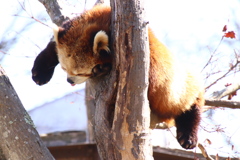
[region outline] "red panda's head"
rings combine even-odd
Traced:
[[[109,41],[110,29],[109,31],[110,23],[110,11],[107,7],[108,13],[107,11],[108,16],[104,15],[103,16],[104,12],[96,14],[87,12],[80,16],[72,20],[67,22],[61,27],[54,25],[53,29],[54,31],[54,35],[58,57],[61,66],[63,70],[67,72],[68,81],[72,84],[77,84],[81,83],[85,81],[93,76],[93,68],[97,65],[107,63],[105,58],[101,58],[106,56],[110,51],[109,46]],[[92,9],[91,12],[95,12]]]

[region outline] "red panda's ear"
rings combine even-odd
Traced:
[[[54,33],[54,42],[55,40],[56,44],[59,44],[59,40],[65,33],[65,29],[61,27],[59,27],[55,24],[52,24],[52,28]]]
[[[53,22],[52,27],[54,35],[54,40],[56,43],[57,45],[59,43],[58,40],[59,27],[55,24]]]
[[[104,51],[110,52],[110,50],[108,46],[109,41],[108,38],[108,34],[107,36],[106,32],[102,31],[101,31],[97,32],[97,33],[94,38],[93,46],[93,50],[94,54],[99,54],[101,50],[106,50]]]

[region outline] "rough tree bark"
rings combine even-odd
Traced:
[[[213,92],[210,97],[207,98],[206,101],[205,105],[210,106],[225,107],[229,108],[236,109],[240,108],[240,101],[225,100],[221,100],[222,98],[231,94],[234,92],[236,92],[237,94],[237,92],[240,88],[240,82],[238,82],[226,87],[223,89],[216,91]]]
[[[207,99],[206,99],[206,103],[204,103],[208,106],[223,107],[234,109],[239,109],[240,107],[240,101],[224,100]]]
[[[100,154],[103,159],[152,159],[152,149],[149,137],[150,132],[149,128],[150,118],[149,119],[150,112],[147,100],[149,57],[146,25],[143,21],[144,14],[143,3],[140,1],[130,1],[125,0],[120,2],[112,2],[112,6],[115,11],[113,15],[113,35],[118,35],[114,42],[115,55],[122,55],[115,57],[117,63],[113,65],[113,68],[111,74],[103,78],[92,79],[88,85],[91,86],[87,91],[87,104],[94,104],[96,110],[93,113],[94,107],[88,114],[92,120],[92,122],[88,124],[95,126],[95,136]],[[55,0],[51,2],[43,0],[38,0],[46,6],[47,11],[51,18],[55,23],[59,24],[55,17],[62,17],[59,11],[59,6]],[[52,14],[56,10],[57,15]]]
[[[101,158],[110,160],[115,159],[152,159],[152,147],[150,143],[150,131],[149,127],[150,123],[150,111],[147,97],[148,81],[149,59],[149,48],[147,29],[147,25],[144,21],[144,14],[143,1],[124,0],[120,1],[111,1],[112,13],[112,53],[115,53],[113,68],[110,75],[101,79],[94,79],[90,80],[87,99],[93,100],[89,103],[95,102],[95,114],[91,111],[91,117],[94,126],[95,138]]]
[[[0,66],[0,136],[0,159],[3,160],[11,159],[12,160],[25,160],[30,159],[35,160],[49,160],[54,159],[48,150],[43,143],[38,133],[35,129],[33,125],[32,121],[28,114],[22,105],[19,99],[8,78],[2,68]],[[60,13],[60,8],[56,0],[51,1],[39,0],[46,8],[53,22],[59,25],[67,18]]]
[[[152,148],[149,139],[149,108],[145,100],[147,100],[146,95],[148,79],[148,75],[147,71],[149,62],[145,63],[148,59],[149,55],[145,54],[147,49],[144,52],[142,46],[148,46],[147,40],[147,31],[143,19],[144,13],[142,0],[125,0],[117,1],[111,0],[111,6],[113,10],[112,17],[112,32],[113,46],[112,51],[115,51],[115,60],[111,74],[105,77],[90,80],[87,89],[87,106],[91,106],[88,114],[90,121],[89,126],[95,126],[95,133],[98,146],[99,152],[103,159],[151,159]],[[46,8],[53,22],[59,25],[67,18],[62,15],[57,0],[50,1],[44,0],[39,0]],[[134,50],[136,46],[141,48],[139,51]],[[103,3],[104,0],[98,0],[97,3]],[[209,102],[207,101],[208,105],[216,105]],[[147,56],[139,58],[138,56],[143,56],[143,55]],[[93,142],[92,138],[89,142]],[[135,22],[139,20],[142,22]],[[2,152],[0,149],[0,156]]]
[[[64,16],[61,11],[61,9],[59,5],[58,0],[39,0],[39,2],[43,4],[46,9],[47,12],[51,19],[53,23],[57,24],[59,27],[62,23],[62,22],[70,18]]]
[[[46,147],[43,143],[38,133],[34,127],[33,123],[31,119],[21,103],[17,95],[8,78],[3,70],[0,65],[0,136],[0,160],[25,160],[29,159],[34,160],[49,160],[54,159]]]
[[[145,20],[144,0],[124,0],[120,1],[116,0],[111,0],[112,16],[112,28],[113,50],[115,51],[116,59],[116,64],[119,68],[119,74],[117,94],[113,126],[113,131],[114,129],[116,138],[122,135],[122,148],[121,155],[130,154],[127,156],[131,156],[131,159],[152,159],[152,147],[150,141],[150,110],[147,95],[148,91],[150,55],[149,46],[147,24]],[[128,157],[123,157],[123,159],[128,159]],[[121,128],[121,134],[119,131]]]

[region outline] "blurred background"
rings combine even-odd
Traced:
[[[49,26],[52,22],[43,5],[37,0],[12,0],[10,1],[0,1],[0,17],[1,21],[0,34],[0,64],[4,69],[9,77],[24,106],[31,116],[40,135],[58,132],[75,131],[81,131],[88,132],[87,115],[84,99],[85,93],[85,84],[78,85],[73,87],[66,82],[66,75],[59,66],[56,67],[54,75],[52,79],[48,84],[41,86],[36,85],[32,80],[31,75],[31,71],[35,58],[46,46],[53,35],[52,30]],[[200,74],[203,78],[207,88],[206,98],[209,98],[213,92],[223,89],[226,85],[239,83],[239,66],[235,67],[229,74],[210,87],[216,80],[223,75],[239,60],[240,52],[239,32],[240,28],[240,1],[236,0],[184,0],[180,1],[176,0],[148,0],[146,6],[147,12],[147,16],[146,20],[157,36],[176,56],[182,63]],[[240,113],[239,109],[217,108],[204,112],[199,134],[199,141],[205,145],[209,153],[216,155],[216,154],[227,157],[240,157],[240,128],[239,117]],[[174,136],[175,132],[175,127],[170,130],[153,130],[153,145],[165,148],[177,149],[181,149]],[[60,0],[59,2],[62,8],[62,12],[70,17],[78,15],[85,10],[91,8],[95,2],[94,0]],[[223,29],[226,24],[228,31],[234,31],[236,38],[229,38],[223,37],[225,33]],[[234,96],[231,100],[239,100],[239,96]],[[193,151],[199,152],[199,149]]]

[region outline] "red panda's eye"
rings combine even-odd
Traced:
[[[76,74],[76,76],[87,77],[91,77],[93,75],[91,74],[87,74],[81,73],[83,74]]]
[[[65,71],[67,70],[63,67],[60,67]]]

